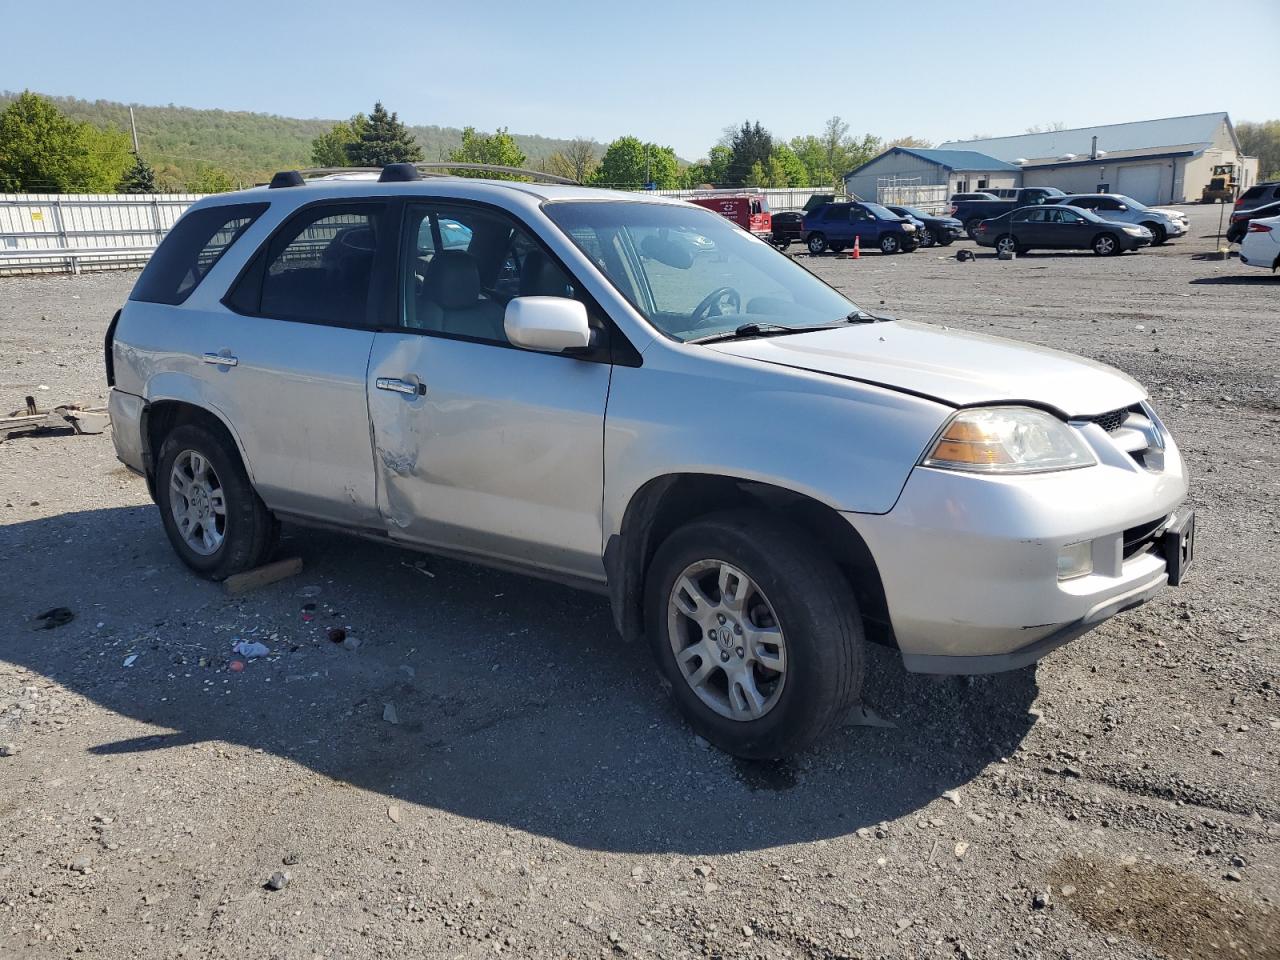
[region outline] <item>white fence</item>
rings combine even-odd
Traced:
[[[198,194],[0,194],[0,273],[79,272],[83,269],[111,269],[144,264],[164,235],[191,204],[202,197]]]
[[[693,189],[648,191],[660,196],[688,199],[692,197],[712,195],[716,193],[733,194],[749,193],[763,196],[772,212],[791,210],[801,210],[814,193],[832,193],[832,189],[821,187],[787,188],[759,188],[745,187],[732,189],[712,190],[699,190]]]

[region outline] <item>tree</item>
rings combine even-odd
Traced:
[[[127,171],[117,187],[118,191],[124,193],[157,193],[155,170],[139,155],[135,155],[133,166]]]
[[[587,183],[591,177],[599,163],[596,151],[597,144],[592,140],[584,138],[575,138],[560,154],[566,159],[572,170],[571,178],[581,183]]]
[[[335,124],[327,131],[314,138],[312,142],[311,163],[317,167],[337,167],[350,165],[347,145],[360,141],[368,122],[364,113],[358,113],[346,121],[341,121]]]
[[[807,171],[809,185],[840,188],[843,174],[862,165],[882,151],[881,141],[872,134],[864,134],[859,140],[848,134],[849,125],[837,116],[826,121],[822,134],[801,136],[792,139],[789,146]]]
[[[772,136],[757,122],[744,121],[734,136],[730,146],[730,159],[724,180],[730,185],[736,186],[745,184],[755,164],[760,164],[762,168],[766,167],[773,148]]]
[[[26,91],[0,113],[0,190],[19,192],[110,192],[115,190],[131,163],[128,137],[120,130],[104,130],[65,117],[49,99]]]
[[[400,122],[396,113],[388,113],[380,101],[375,104],[358,139],[346,144],[345,149],[349,166],[381,167],[391,163],[423,161],[423,151],[404,124]]]
[[[640,189],[650,180],[660,189],[676,189],[681,181],[678,160],[672,147],[641,142],[637,137],[623,136],[610,143],[593,178],[594,184],[625,189]]]
[[[461,145],[449,154],[448,160],[455,162],[488,164],[523,168],[528,160],[505,128],[500,128],[492,134],[478,133],[474,127],[467,127],[463,129]],[[458,175],[493,179],[519,180],[518,175],[492,173],[484,171],[471,171],[460,169],[455,171]]]
[[[192,193],[207,194],[227,192],[235,189],[235,184],[229,174],[225,171],[215,167],[205,167],[188,182],[188,188]]]
[[[926,149],[933,146],[932,141],[909,135],[901,137],[898,137],[883,144],[883,148],[877,152],[882,152],[897,147]]]
[[[1242,121],[1236,125],[1236,132],[1243,155],[1256,156],[1259,160],[1259,179],[1280,179],[1280,118],[1258,122]]]
[[[810,185],[808,171],[796,153],[785,143],[776,143],[769,159],[770,176],[773,181],[770,185],[781,187],[802,187]]]

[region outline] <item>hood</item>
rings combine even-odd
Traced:
[[[1147,212],[1159,215],[1169,219],[1187,219],[1185,214],[1179,211],[1167,208],[1148,208]]]
[[[775,337],[726,341],[706,346],[721,353],[871,383],[935,399],[954,406],[1020,401],[1051,407],[1069,417],[1092,416],[1129,406],[1148,396],[1140,384],[1114,368],[1053,349],[911,321],[866,323]]]

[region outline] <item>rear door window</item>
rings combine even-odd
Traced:
[[[183,216],[163,240],[138,279],[130,296],[132,300],[177,305],[183,303],[223,255],[248,228],[268,207],[267,203],[210,206],[192,211]]]
[[[273,237],[253,267],[243,275],[227,304],[242,312],[280,319],[362,327],[373,325],[369,302],[376,255],[381,238],[383,205],[378,203],[354,203],[346,204],[326,204],[299,212]]]

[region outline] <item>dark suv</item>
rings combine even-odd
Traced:
[[[1280,200],[1280,181],[1266,181],[1255,185],[1244,192],[1235,202],[1235,211],[1247,210]]]
[[[860,247],[875,248],[886,254],[914,251],[919,244],[916,228],[909,218],[900,216],[878,203],[866,202],[836,202],[824,204],[805,215],[803,222],[804,241],[811,255],[818,255],[829,250],[839,252],[854,245],[856,238]]]

